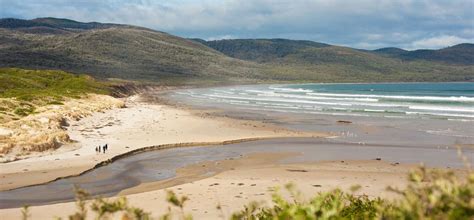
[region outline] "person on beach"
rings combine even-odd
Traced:
[[[102,148],[104,155],[106,150],[106,146],[105,144]]]
[[[108,144],[105,144],[105,150],[108,150]]]
[[[98,151],[98,147],[95,148],[96,154]]]
[[[101,146],[99,144],[98,149],[99,154],[101,151]]]

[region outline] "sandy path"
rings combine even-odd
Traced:
[[[306,136],[317,136],[322,134],[295,132],[275,127],[264,123],[227,119],[203,117],[185,110],[163,105],[142,102],[138,96],[134,96],[126,100],[127,108],[109,110],[103,113],[96,113],[91,116],[76,122],[72,122],[68,130],[71,139],[77,141],[77,143],[62,147],[48,156],[35,157],[13,162],[0,164],[0,190],[3,190],[50,181],[60,177],[78,174],[92,167],[98,163],[133,150],[153,145],[194,142],[219,142],[231,140],[250,138],[289,137]],[[95,147],[106,143],[110,146],[106,154],[99,154],[95,153]]]
[[[370,196],[380,196],[390,198],[394,195],[384,190],[388,185],[402,187],[406,184],[406,175],[411,165],[400,165],[394,166],[383,161],[332,161],[307,164],[292,164],[274,165],[276,160],[286,155],[268,154],[266,155],[251,155],[242,159],[230,161],[209,162],[179,169],[180,181],[189,182],[164,189],[152,190],[156,187],[166,186],[166,182],[146,184],[127,190],[129,193],[143,191],[147,192],[133,194],[127,196],[131,204],[152,212],[154,217],[158,217],[167,211],[168,205],[165,201],[167,189],[172,190],[179,195],[186,195],[190,199],[185,206],[185,212],[193,215],[194,219],[217,219],[228,218],[234,212],[240,209],[251,201],[258,201],[265,205],[271,204],[272,187],[278,186],[282,187],[289,182],[294,183],[307,199],[318,192],[338,188],[347,189],[356,183],[363,187],[356,194],[366,194]],[[31,207],[31,212],[33,219],[50,219],[55,216],[64,218],[75,210],[74,202],[50,205]],[[196,173],[201,174],[211,169],[229,168],[230,169],[211,177],[203,179],[193,179]],[[5,209],[0,211],[0,216],[5,219],[18,219],[20,215],[20,209]],[[218,204],[222,207],[222,211],[215,208]],[[51,212],[45,210],[55,210]]]

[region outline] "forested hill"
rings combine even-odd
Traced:
[[[238,39],[220,40],[206,41],[199,39],[193,39],[225,54],[232,57],[247,60],[262,62],[266,62],[303,52],[308,49],[329,47],[333,45],[309,41],[278,39]],[[451,64],[474,65],[474,44],[464,43],[436,50],[423,49],[410,51],[394,47],[382,48],[371,51],[369,50],[360,50],[352,48],[346,48],[365,52],[388,56],[392,58],[397,58],[409,61],[420,60],[441,62]]]
[[[373,51],[380,54],[388,55],[395,58],[399,58],[405,60],[425,60],[432,61],[441,62],[449,64],[474,65],[474,44],[468,43],[460,44],[445,48],[436,50],[430,50],[426,49],[410,51],[405,50],[398,48],[383,48]]]
[[[309,41],[303,41],[279,39],[231,39],[227,40],[208,41],[198,40],[197,41],[225,54],[235,58],[256,62],[269,66],[277,76],[277,71],[284,69],[286,73],[292,72],[293,76],[297,75],[302,78],[311,78],[316,75],[323,81],[366,81],[370,79],[376,81],[464,81],[474,80],[474,50],[471,44],[462,44],[438,50],[423,50],[409,51],[397,48],[385,48],[372,51],[339,46]]]
[[[100,78],[117,78],[131,80],[141,80],[176,84],[209,83],[305,82],[364,82],[387,81],[463,81],[474,80],[474,70],[471,57],[472,44],[460,45],[440,50],[432,55],[423,52],[416,58],[405,58],[405,52],[400,50],[390,53],[386,50],[374,51],[367,51],[315,42],[280,39],[247,39],[212,41],[207,41],[196,39],[187,39],[158,31],[136,26],[93,22],[85,23],[66,19],[48,18],[40,18],[32,20],[12,19],[0,19],[0,67],[15,67],[33,69],[57,69],[75,73],[85,73]],[[464,57],[462,62],[455,61],[460,57]]]
[[[184,79],[188,81],[207,79],[216,81],[233,78],[246,79],[258,77],[257,67],[254,63],[228,57],[208,47],[196,42],[161,32],[139,27],[124,25],[94,23],[84,23],[61,19],[45,18],[32,20],[4,19],[0,21],[0,44],[0,67],[18,67],[36,69],[58,69],[78,73],[87,73],[100,78],[116,78],[161,81],[175,81],[179,82]]]

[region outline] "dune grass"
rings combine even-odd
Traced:
[[[109,85],[105,83],[97,81],[91,77],[86,75],[76,75],[62,71],[52,70],[30,70],[14,68],[0,68],[0,103],[2,107],[0,110],[0,114],[11,115],[22,117],[34,113],[36,107],[44,105],[61,105],[65,97],[72,98],[79,98],[84,95],[89,93],[106,94],[110,93]]]
[[[14,68],[0,68],[0,97],[5,98],[15,98],[26,101],[33,101],[37,99],[42,99],[66,97],[79,97],[84,94],[89,93],[107,94],[109,91],[106,84],[96,81],[92,77],[85,75],[76,75],[62,71],[52,70],[29,70]]]

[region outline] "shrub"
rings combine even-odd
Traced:
[[[380,214],[380,218],[397,219],[473,219],[474,215],[474,174],[470,172],[465,180],[461,181],[451,172],[443,172],[436,170],[428,171],[423,167],[409,175],[410,183],[405,190],[401,190],[390,188],[389,190],[396,192],[401,195],[400,199],[395,201],[391,204],[381,207]]]
[[[320,193],[307,202],[300,200],[297,192],[295,192],[292,186],[287,186],[287,189],[295,200],[293,201],[288,201],[282,198],[278,192],[273,195],[274,207],[259,207],[257,203],[251,203],[242,210],[233,215],[231,219],[247,219],[251,220],[258,219],[474,219],[474,174],[469,170],[466,179],[460,179],[451,172],[436,170],[428,170],[421,166],[419,169],[410,173],[408,186],[404,190],[400,190],[392,188],[387,189],[399,194],[401,197],[393,201],[389,201],[378,198],[374,199],[370,199],[366,196],[355,196],[337,189],[329,192]]]
[[[60,101],[54,100],[47,103],[49,105],[64,105],[64,103]]]
[[[26,116],[34,112],[35,108],[32,106],[20,106],[22,107],[17,107],[14,111],[13,113],[19,116]]]
[[[367,195],[355,196],[350,193],[346,193],[339,189],[331,190],[333,191],[319,193],[314,197],[306,202],[301,199],[300,193],[296,191],[292,185],[287,185],[286,188],[290,194],[294,201],[289,201],[283,198],[277,190],[273,195],[274,207],[258,207],[258,203],[251,203],[247,206],[243,210],[233,214],[232,219],[247,219],[251,220],[258,219],[374,219],[377,213],[377,207],[384,201],[378,198],[373,200],[369,199]]]

